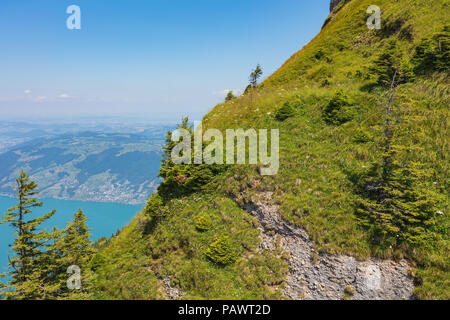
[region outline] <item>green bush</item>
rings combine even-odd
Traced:
[[[161,217],[165,216],[168,211],[168,209],[164,204],[163,200],[159,194],[160,193],[154,193],[149,199],[144,210],[145,214],[150,217]]]
[[[345,294],[343,298],[345,300],[349,300],[353,297],[356,292],[354,288],[351,286],[347,286],[344,288],[344,292]]]
[[[411,61],[414,67],[414,73],[420,75],[428,74],[433,72],[440,71],[438,72],[448,71],[450,66],[450,27],[446,26],[442,32],[436,35],[431,39],[427,38],[423,39],[420,44],[416,47],[414,55]]]
[[[195,226],[197,230],[202,231],[206,231],[210,229],[212,221],[211,222],[211,217],[207,214],[204,213],[199,215],[195,218]]]
[[[377,84],[383,86],[389,87],[395,75],[397,85],[398,84],[406,83],[414,79],[413,67],[409,60],[406,57],[401,49],[400,43],[395,39],[391,39],[388,43],[380,55],[379,55],[374,64],[370,69],[371,74],[377,79]]]
[[[227,236],[221,236],[214,242],[213,242],[205,252],[205,255],[212,261],[220,265],[227,265],[235,262],[237,258],[237,254],[232,242]]]
[[[165,202],[173,198],[189,195],[194,192],[201,191],[203,187],[209,183],[213,178],[227,169],[227,165],[213,164],[177,164],[173,163],[171,156],[172,151],[176,144],[172,139],[172,133],[170,130],[167,134],[165,143],[162,155],[163,157],[160,169],[159,176],[164,179],[158,187],[158,192]],[[190,123],[187,117],[182,119],[182,123],[177,126],[177,129],[183,129],[189,131],[191,138],[191,144],[192,148],[191,153],[191,161],[193,160],[194,150],[194,135],[193,126],[188,124]]]
[[[342,124],[351,120],[355,117],[356,113],[353,107],[353,104],[345,94],[340,90],[334,96],[327,105],[322,112],[322,116],[325,121],[329,124],[338,125]]]
[[[275,118],[279,121],[283,121],[290,117],[294,116],[295,112],[295,110],[292,106],[290,102],[286,102],[277,110],[275,114]]]
[[[372,242],[380,247],[391,248],[406,245],[410,248],[417,247],[432,247],[439,231],[438,214],[442,198],[431,185],[429,181],[433,174],[433,170],[424,167],[423,163],[400,158],[401,152],[410,152],[408,147],[396,145],[391,147],[393,151],[383,160],[383,164],[379,163],[374,163],[365,176],[361,179],[360,190],[361,197],[357,200],[356,212],[359,223],[370,232]],[[395,159],[390,156],[395,155]]]
[[[322,87],[326,87],[331,85],[331,80],[327,77],[321,82],[320,86]]]
[[[346,286],[344,289],[345,294],[352,296],[355,294],[355,290],[354,288],[350,286]]]

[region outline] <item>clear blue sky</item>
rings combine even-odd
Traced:
[[[330,0],[109,0],[0,0],[0,119],[28,114],[46,116],[112,115],[119,114],[170,114],[178,117],[182,114],[204,114],[224,98],[224,89],[242,90],[246,86],[251,69],[259,62],[262,66],[266,77],[282,65],[285,60],[307,43],[318,33],[328,13]],[[81,30],[67,30],[66,25],[66,8],[73,3],[81,8]]]

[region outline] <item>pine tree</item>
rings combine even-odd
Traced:
[[[85,299],[89,297],[88,293],[90,274],[87,265],[93,254],[93,250],[89,232],[86,223],[87,219],[81,209],[75,214],[73,219],[63,231],[53,228],[50,233],[45,230],[37,231],[41,224],[55,214],[55,210],[41,217],[26,220],[27,215],[31,214],[33,208],[40,207],[44,204],[32,197],[38,195],[36,182],[29,181],[29,176],[22,170],[17,180],[17,184],[19,204],[15,207],[8,209],[6,215],[2,218],[1,223],[10,223],[15,229],[16,238],[12,247],[14,255],[9,261],[10,273],[10,280],[8,284],[0,287],[3,291],[4,298],[9,299]],[[67,279],[71,276],[67,272],[67,268],[74,265],[78,266],[84,271],[83,278],[84,286],[79,290],[69,290],[67,286]]]
[[[413,69],[411,64],[405,57],[398,44],[397,40],[394,39],[389,41],[386,47],[381,55],[376,59],[374,66],[369,69],[376,77],[378,84],[384,86],[389,86],[395,74],[397,84],[405,83],[413,79],[414,75],[412,69]]]
[[[44,204],[33,197],[39,193],[35,190],[37,186],[34,181],[29,182],[29,176],[22,170],[17,181],[17,197],[19,202],[17,206],[10,208],[1,221],[0,224],[9,223],[15,230],[16,239],[11,247],[14,253],[13,257],[9,259],[9,265],[10,269],[9,274],[11,279],[6,287],[5,297],[15,299],[45,299],[50,297],[54,291],[54,287],[47,282],[51,276],[50,270],[53,264],[48,261],[49,254],[45,251],[51,246],[51,242],[60,237],[60,232],[54,229],[50,234],[44,230],[37,231],[38,227],[45,221],[54,215],[56,211],[54,210],[41,217],[25,219],[32,212],[31,208],[40,207]]]
[[[214,176],[226,169],[225,165],[215,164],[196,164],[191,162],[190,164],[175,164],[172,160],[171,153],[177,143],[171,140],[173,132],[169,131],[166,137],[166,142],[163,148],[163,156],[159,176],[165,180],[158,186],[158,195],[164,203],[171,198],[189,194],[200,189],[209,182],[211,181]],[[189,121],[187,117],[182,119],[182,123],[177,126],[177,129],[183,129],[188,131],[191,139],[191,151],[190,158],[194,160],[194,131],[192,125],[189,125]],[[152,204],[155,199],[150,199]],[[200,154],[204,150],[198,150]],[[153,204],[151,207],[155,207]]]
[[[416,48],[415,53],[411,61],[414,66],[414,73],[418,75],[427,74],[425,73],[433,72],[436,68],[436,60],[435,47],[431,39],[426,38],[422,40]]]
[[[446,25],[442,32],[438,33],[435,37],[437,44],[435,53],[436,55],[436,69],[439,71],[444,71],[448,72],[450,69],[450,26]]]
[[[411,62],[414,66],[414,72],[419,75],[424,75],[435,72],[448,72],[450,68],[450,26],[445,26],[442,32],[438,33],[433,37],[423,39],[416,48]]]
[[[67,227],[64,233],[64,236],[62,240],[65,246],[66,250],[66,259],[68,263],[82,265],[86,264],[93,252],[92,246],[92,242],[90,239],[90,230],[87,226],[87,221],[88,219],[80,208],[74,215],[74,217]]]
[[[67,226],[63,232],[63,236],[59,240],[52,248],[56,262],[56,267],[53,280],[58,289],[57,294],[54,298],[63,299],[87,299],[89,295],[90,280],[91,276],[89,271],[88,264],[94,254],[94,250],[90,238],[90,232],[86,222],[88,220],[80,208],[74,215],[73,219]],[[76,266],[80,268],[81,274],[81,289],[69,289],[67,286],[67,280],[70,275],[66,272],[70,266]]]
[[[236,96],[232,93],[234,92],[230,90],[229,92],[228,90],[227,96],[225,98],[225,102],[231,101],[232,100],[236,98]]]
[[[162,148],[162,161],[160,169],[159,176],[164,179],[158,188],[158,197],[165,200],[168,198],[181,195],[184,191],[183,185],[189,174],[189,170],[192,165],[181,164],[177,165],[172,161],[172,151],[177,144],[177,143],[172,140],[173,131],[169,131],[166,136],[165,144]],[[181,129],[187,130],[190,134],[191,138],[191,147],[193,144],[193,126],[189,124],[189,120],[188,117],[184,117],[181,122],[177,127],[176,130]],[[192,147],[191,160],[193,153],[193,149]]]
[[[382,156],[379,162],[374,163],[360,185],[361,197],[358,201],[356,210],[359,222],[371,231],[373,243],[381,246],[394,248],[400,246],[413,247],[430,245],[433,236],[432,232],[436,225],[436,218],[438,210],[439,196],[434,192],[429,183],[432,173],[432,169],[417,161],[410,159],[410,154],[421,150],[418,146],[410,145],[405,139],[405,132],[412,133],[407,128],[413,127],[411,123],[412,119],[400,119],[398,110],[394,110],[394,103],[398,83],[396,71],[393,71],[393,77],[390,88],[388,101],[385,108],[384,142],[382,146]]]
[[[172,140],[173,131],[168,131],[167,136],[166,134],[165,145],[161,148],[163,149],[162,154],[162,161],[160,169],[159,176],[165,179],[170,178],[172,170],[175,165],[171,158],[171,154],[173,149],[177,143]],[[188,130],[192,137],[193,133],[193,129],[192,125],[189,125],[189,121],[188,117],[183,117],[181,124],[178,125],[176,129],[183,129]]]
[[[259,78],[262,76],[263,72],[261,67],[260,64],[257,64],[256,68],[252,71],[249,77],[249,81],[252,88],[254,88],[257,86]]]

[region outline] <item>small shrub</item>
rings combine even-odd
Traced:
[[[322,60],[327,61],[325,62],[331,63],[332,61],[332,60],[328,55],[328,54],[324,52],[320,49],[314,54],[314,58],[319,61]]]
[[[311,260],[314,265],[317,265],[320,261],[320,257],[318,253],[314,252],[312,252],[310,256]]]
[[[338,91],[328,104],[324,109],[322,113],[322,117],[328,124],[339,125],[351,120],[355,117],[356,113],[353,107],[352,108],[353,103],[349,99],[342,91]]]
[[[201,214],[195,218],[195,226],[198,231],[206,231],[210,229],[212,221],[211,222],[211,217],[207,214]]]
[[[150,217],[161,217],[165,216],[168,211],[168,209],[166,205],[165,207],[163,200],[159,194],[160,193],[154,193],[149,199],[146,206],[144,210],[145,214]]]
[[[330,86],[331,84],[331,82],[329,78],[328,77],[324,79],[321,83],[321,87],[323,87]]]
[[[450,65],[450,29],[447,25],[442,32],[436,35],[431,39],[426,38],[421,41],[420,44],[416,47],[414,55],[411,61],[414,67],[414,74],[423,75],[438,71],[439,72],[449,71]]]
[[[382,24],[382,28],[376,32],[382,37],[387,38],[388,38],[400,32],[406,21],[406,19],[404,18],[398,18],[396,19],[389,19],[384,23]]]
[[[390,86],[395,74],[397,84],[406,83],[414,79],[413,67],[402,51],[399,42],[394,39],[389,41],[380,56],[379,55],[374,64],[370,69],[371,74],[377,79],[377,83],[382,86]]]
[[[345,300],[350,300],[354,295],[356,291],[355,290],[352,286],[347,286],[344,288],[344,292],[345,294],[343,298]]]
[[[399,35],[399,39],[406,41],[412,41],[414,38],[414,30],[412,26],[410,25],[403,27],[400,31]]]
[[[232,263],[236,261],[237,257],[236,251],[231,241],[228,237],[224,236],[220,236],[215,242],[213,242],[205,252],[205,255],[212,261],[220,265],[227,265]]]
[[[354,288],[350,286],[346,286],[344,289],[344,293],[348,295],[353,296],[355,294],[355,290]]]
[[[225,102],[231,101],[232,100],[236,98],[236,96],[232,93],[234,92],[230,90],[230,92],[229,90],[225,98]]]
[[[294,116],[295,114],[295,110],[292,106],[290,102],[286,102],[277,110],[275,114],[275,118],[279,121],[283,121],[290,117]]]

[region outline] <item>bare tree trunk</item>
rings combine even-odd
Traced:
[[[390,157],[391,144],[392,132],[391,127],[392,125],[391,118],[396,91],[398,84],[396,83],[397,71],[395,71],[390,87],[389,92],[388,102],[385,109],[385,125],[384,136],[385,140],[384,144],[383,167],[383,179],[387,179],[388,169],[388,164],[390,161],[391,155]]]

